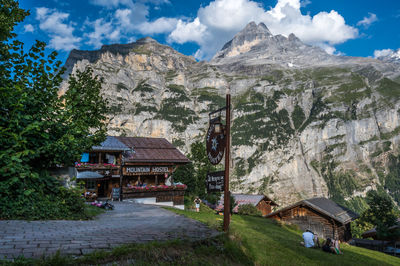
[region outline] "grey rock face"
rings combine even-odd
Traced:
[[[386,62],[394,63],[399,64],[400,64],[400,48],[395,51],[385,56],[381,56],[376,59]]]
[[[400,127],[400,102],[399,65],[373,59],[331,56],[318,48],[303,44],[296,36],[273,36],[264,24],[251,23],[239,33],[209,62],[198,62],[150,39],[144,39],[132,44],[106,46],[97,51],[72,51],[68,62],[72,73],[89,65],[105,80],[103,92],[111,102],[112,110],[110,114],[109,134],[118,135],[165,137],[185,152],[189,151],[191,143],[197,140],[203,140],[208,126],[208,113],[225,105],[225,90],[230,85],[233,105],[232,150],[233,163],[231,188],[235,192],[266,193],[283,205],[302,199],[318,196],[327,196],[353,204],[370,189],[383,188],[396,199],[396,189],[389,180],[392,167],[397,161]]]

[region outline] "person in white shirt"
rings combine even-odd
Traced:
[[[319,240],[317,234],[314,234],[311,230],[307,229],[306,232],[305,232],[302,234],[304,242],[301,242],[301,244],[307,248],[314,247],[320,247]]]

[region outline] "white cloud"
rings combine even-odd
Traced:
[[[376,15],[377,14],[372,13],[368,13],[369,15],[368,17],[364,17],[361,21],[357,22],[357,26],[365,26],[363,27],[367,28],[373,23],[377,21],[378,19]]]
[[[238,27],[241,27],[251,21],[256,20],[261,17],[264,12],[263,8],[259,4],[255,2],[244,0],[217,0],[210,3],[208,6],[200,8],[198,11],[198,17],[201,23],[205,25],[210,28],[222,29],[226,31],[237,30]]]
[[[125,27],[130,27],[131,25],[130,18],[130,14],[131,16],[132,11],[128,9],[118,9],[117,11],[116,9],[115,16],[114,14],[115,18],[120,22],[118,23]]]
[[[112,16],[108,16],[108,18],[100,18],[94,21],[87,20],[85,23],[86,29],[89,28],[91,30],[83,35],[87,39],[86,44],[93,46],[95,48],[99,48],[106,41],[118,42],[123,38],[128,40],[129,43],[137,38],[131,35],[139,33],[150,35],[164,33],[170,33],[176,26],[178,19],[162,17],[152,21],[148,21],[149,11],[149,7],[146,3],[158,4],[169,3],[167,0],[155,0],[136,2],[121,0],[112,0],[111,2],[105,1],[97,0],[91,2],[98,5],[102,5],[106,7],[113,7],[121,5],[125,5],[125,7],[116,9]]]
[[[24,32],[34,32],[34,28],[33,25],[29,24],[25,25],[24,26]]]
[[[78,44],[81,40],[81,38],[77,37],[69,36],[65,36],[55,35],[54,37],[53,35],[49,42],[49,47],[54,49],[57,50],[63,50],[68,52],[72,50],[72,49],[76,49],[80,47],[79,46]]]
[[[169,36],[169,40],[177,43],[182,44],[186,42],[195,42],[199,44],[201,44],[205,36],[205,35],[207,28],[205,25],[201,24],[199,18],[196,18],[193,22],[187,23],[180,20],[178,22],[175,30],[171,32]]]
[[[310,4],[313,3],[309,0],[302,0],[300,4],[301,4],[301,7],[305,7]]]
[[[174,18],[168,18],[163,17],[151,22],[147,22],[147,21],[138,25],[138,29],[141,33],[146,34],[151,34],[168,33],[172,31],[176,26],[178,22],[178,20]]]
[[[36,8],[36,19],[39,20],[39,28],[43,31],[47,32],[50,36],[49,47],[58,50],[70,51],[71,50],[79,47],[80,38],[73,35],[74,28],[71,22],[67,24],[65,22],[69,17],[68,13],[59,12],[54,9],[49,9],[45,7]]]
[[[324,50],[325,50],[326,53],[331,54],[331,55],[336,54],[336,48],[335,48],[332,46],[324,43],[321,43],[317,45]]]
[[[287,36],[291,33],[293,33],[306,43],[320,46],[330,53],[335,51],[334,45],[342,43],[358,36],[358,30],[346,24],[344,18],[337,12],[333,10],[329,12],[321,12],[313,16],[307,15],[303,15],[300,10],[301,6],[300,0],[278,0],[277,4],[269,10],[265,10],[260,4],[250,0],[215,0],[205,7],[201,7],[198,11],[197,16],[194,20],[185,22],[180,21],[167,39],[171,42],[183,43],[189,41],[195,42],[200,45],[200,50],[196,54],[203,54],[206,59],[211,57],[228,41],[239,31],[243,29],[250,21],[260,22],[264,22],[274,35],[281,34]]]
[[[384,49],[380,50],[375,50],[374,53],[374,58],[389,56],[394,54],[394,51],[391,49]]]
[[[120,36],[120,30],[118,29],[114,29],[114,28],[111,22],[105,22],[104,19],[100,18],[101,19],[98,19],[93,22],[87,22],[88,25],[94,28],[94,31],[87,34],[85,34],[85,37],[89,38],[89,40],[87,44],[91,45],[95,48],[100,48],[103,43],[103,40],[107,39],[110,40],[114,41],[119,40]]]
[[[41,19],[45,18],[45,17],[50,10],[48,8],[44,7],[39,7],[41,8],[36,8],[36,19],[40,20]]]
[[[135,8],[117,9],[115,12],[114,17],[117,21],[118,26],[122,32],[123,31],[127,33],[138,32],[150,35],[164,33],[170,33],[176,26],[179,20],[174,18],[161,17],[153,21],[148,20],[149,11],[147,6],[141,3],[134,3]]]

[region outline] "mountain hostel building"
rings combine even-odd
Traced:
[[[176,206],[183,206],[183,199],[186,188],[186,184],[175,183],[173,179],[173,172],[180,166],[190,163],[190,160],[169,142],[163,138],[125,137],[107,136],[106,140],[98,146],[93,146],[91,150],[82,154],[80,161],[75,163],[76,175],[78,182],[83,181],[85,189],[85,196],[87,200],[94,200],[98,198],[110,198],[118,200],[127,199],[133,199],[138,202]]]

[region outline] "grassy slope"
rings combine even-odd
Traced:
[[[256,217],[233,215],[230,230],[230,238],[236,241],[240,242],[242,250],[256,265],[400,265],[400,259],[395,257],[378,252],[343,244],[341,246],[344,255],[335,255],[323,252],[318,249],[306,249],[299,244],[302,239],[301,232],[296,227],[284,225],[268,219]],[[222,216],[217,216],[211,213],[199,213],[176,210],[172,211],[184,215],[215,227],[222,222]]]
[[[298,244],[301,240],[301,232],[293,226],[284,225],[268,219],[256,217],[233,215],[229,236],[223,235],[214,238],[198,241],[181,240],[162,242],[152,242],[144,244],[130,244],[117,247],[110,251],[99,251],[77,258],[68,257],[57,255],[36,260],[20,258],[15,261],[13,265],[129,265],[253,265],[366,265],[400,265],[400,259],[386,254],[342,244],[343,255],[336,255],[325,253],[318,249],[307,249]],[[212,211],[205,211],[198,213],[167,208],[172,211],[200,221],[217,229],[221,229],[223,217],[215,215]],[[0,265],[10,265],[10,261],[0,261]]]

